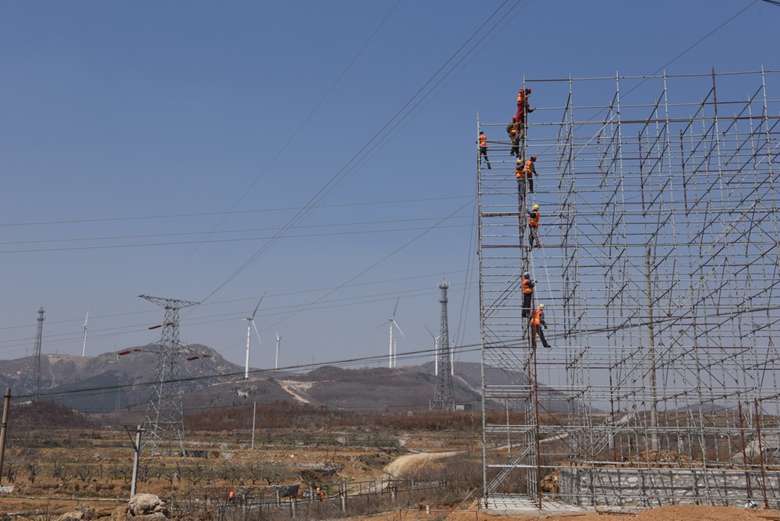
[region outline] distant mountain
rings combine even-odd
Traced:
[[[244,379],[244,368],[226,361],[218,352],[203,345],[190,345],[191,353],[179,359],[181,384],[185,391],[183,398],[185,411],[219,407],[235,407],[255,402],[292,401],[352,410],[390,410],[427,408],[434,399],[436,380],[433,363],[410,367],[346,369],[326,365],[307,373],[291,373],[279,371],[251,371],[249,379]],[[108,353],[93,357],[65,355],[42,355],[41,360],[41,396],[46,400],[64,404],[82,412],[93,413],[145,409],[156,377],[157,354],[146,348],[133,348],[114,353]],[[453,384],[455,403],[465,408],[480,409],[481,368],[479,363],[456,363]],[[13,397],[22,397],[25,393],[31,357],[0,363],[0,385],[12,388]],[[543,387],[541,406],[549,412],[560,412],[577,408],[577,404],[567,400],[562,393]],[[488,367],[492,381],[523,386],[525,375]],[[488,408],[504,408],[503,402],[488,403]]]
[[[40,395],[45,400],[64,404],[83,412],[105,412],[147,403],[156,375],[158,356],[148,345],[91,357],[87,357],[59,354],[45,354],[40,357]],[[178,360],[183,389],[188,393],[243,374],[243,368],[226,361],[217,351],[202,345],[194,344],[189,346],[189,352]],[[21,398],[29,394],[29,381],[32,356],[0,363],[0,386],[12,388],[12,396]]]

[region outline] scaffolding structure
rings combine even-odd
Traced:
[[[601,78],[525,80],[523,87],[533,87],[534,96],[557,105],[533,108],[520,149],[520,162],[536,155],[535,193],[520,194],[504,123],[476,125],[488,136],[493,169],[482,169],[477,155],[481,330],[483,377],[483,475],[486,505],[498,496],[519,495],[541,508],[552,497],[576,505],[621,504],[632,491],[574,483],[607,468],[629,474],[650,469],[743,472],[742,490],[725,499],[716,489],[721,483],[705,473],[686,497],[692,502],[728,504],[751,497],[777,509],[780,500],[780,420],[780,352],[772,342],[780,321],[780,167],[780,99],[769,94],[780,85],[780,70],[748,72]],[[533,344],[527,319],[521,318],[521,275],[528,270],[537,281],[533,304],[544,303],[551,350]],[[639,506],[679,503],[679,489],[642,483]],[[528,208],[539,203],[541,248],[528,247]]]

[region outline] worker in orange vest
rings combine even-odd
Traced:
[[[525,318],[529,318],[531,314],[532,299],[536,281],[531,279],[529,272],[525,272],[522,279],[521,286],[523,297],[521,317]]]
[[[518,124],[519,138],[524,140],[525,138],[526,115],[534,111],[534,109],[530,107],[528,99],[531,93],[531,88],[521,88],[517,97],[517,111],[515,117],[516,121]]]
[[[534,204],[531,210],[528,211],[529,219],[528,223],[529,227],[529,238],[530,248],[534,248],[534,241],[536,241],[536,247],[541,247],[540,240],[538,234],[538,230],[540,217],[538,204]]]
[[[534,164],[536,161],[536,156],[532,156],[527,162],[526,160],[523,170],[524,177],[528,182],[529,193],[534,193],[533,184],[533,176],[537,175]]]
[[[516,116],[513,116],[512,122],[507,125],[506,130],[512,146],[510,151],[510,155],[519,156],[520,153],[519,148],[519,127]]]
[[[516,162],[515,172],[518,189],[518,195],[519,199],[523,199],[525,195],[525,169],[523,164],[522,159],[518,158]]]
[[[483,132],[480,129],[478,143],[479,147],[479,159],[480,165],[482,162],[483,155],[488,169],[492,168],[491,167],[487,153],[487,139]]]
[[[543,303],[538,305],[538,308],[533,312],[530,320],[532,331],[532,347],[536,348],[535,342],[537,334],[545,348],[551,348],[551,346],[546,340],[542,328],[547,329],[547,325],[544,318],[544,309],[545,305]]]

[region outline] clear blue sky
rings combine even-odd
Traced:
[[[0,199],[0,359],[17,359],[32,352],[38,306],[46,308],[43,353],[81,354],[84,316],[89,311],[89,356],[157,341],[163,310],[137,297],[140,293],[205,302],[182,313],[181,339],[214,347],[233,363],[244,364],[246,317],[267,291],[256,320],[264,345],[260,352],[253,334],[252,367],[272,367],[275,333],[283,334],[281,366],[385,355],[388,348],[387,321],[400,294],[396,319],[407,335],[398,341],[398,353],[432,348],[426,326],[435,332],[439,326],[438,281],[450,281],[450,336],[460,344],[478,345],[477,268],[475,250],[475,133],[477,112],[483,122],[500,123],[510,119],[522,79],[654,74],[665,66],[671,74],[777,69],[780,8],[759,0],[709,0],[638,2],[619,0],[458,1],[188,2],[33,1],[0,3],[0,166],[3,183]],[[533,105],[560,105],[535,87]]]

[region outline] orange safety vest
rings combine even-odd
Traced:
[[[487,139],[485,135],[484,134],[480,134],[479,139],[479,146],[482,147],[487,147]]]
[[[529,215],[529,226],[533,227],[537,227],[539,226],[539,222],[540,216],[538,212],[531,212]]]
[[[531,293],[534,291],[534,287],[528,284],[532,280],[529,278],[523,278],[522,281],[522,292],[525,293]]]
[[[525,102],[525,93],[524,89],[522,89],[518,92],[517,103],[519,105],[524,102]]]
[[[527,160],[529,161],[526,161],[525,166],[523,170],[524,174],[525,174],[529,177],[531,176],[533,172],[532,167],[533,163],[531,160]]]
[[[524,169],[519,165],[517,165],[515,169],[517,179],[521,179],[522,178],[524,173]]]
[[[531,323],[538,326],[542,324],[543,318],[543,310],[537,309],[533,311],[531,319]]]

